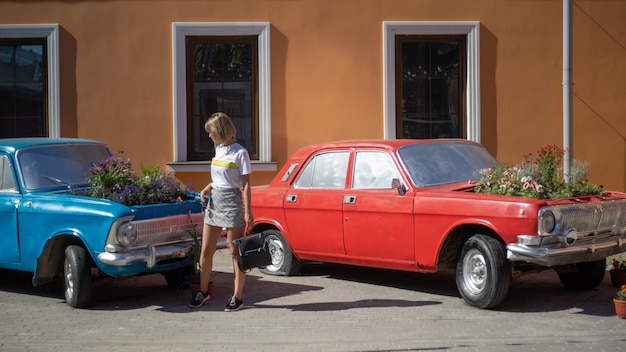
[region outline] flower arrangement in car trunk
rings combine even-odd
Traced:
[[[144,176],[140,177],[132,170],[130,160],[123,160],[121,156],[123,152],[119,152],[91,168],[87,180],[89,188],[72,188],[71,193],[110,200],[130,206],[165,203],[174,203],[186,200],[193,200],[194,196],[189,188],[183,188],[171,172],[160,172],[159,167],[142,167]]]
[[[555,145],[546,145],[538,150],[536,158],[532,153],[522,154],[524,161],[511,167],[504,166],[497,169],[485,169],[480,171],[481,179],[474,191],[480,193],[521,196],[541,199],[562,198],[589,195],[603,195],[604,189],[600,186],[589,183],[586,179],[589,163],[573,160],[569,180],[566,184],[563,178],[561,164],[565,150]]]

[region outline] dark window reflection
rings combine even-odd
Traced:
[[[462,128],[464,116],[462,87],[465,81],[464,72],[465,62],[464,37],[460,36],[451,37],[431,36],[398,36],[396,40],[397,56],[397,90],[398,100],[397,129],[396,134],[398,138],[457,138],[462,137]]]
[[[47,84],[47,58],[46,41],[42,37],[33,39],[0,39],[0,138],[13,137],[26,137],[47,136],[48,132],[47,125],[46,92]]]
[[[237,128],[237,141],[249,151],[251,158],[258,158],[258,117],[256,101],[257,91],[257,36],[246,36],[244,37],[190,37],[187,41],[187,66],[192,73],[187,82],[188,92],[188,151],[187,160],[210,160],[214,153],[214,147],[212,141],[208,138],[204,128],[205,121],[213,112],[222,111],[229,115]]]

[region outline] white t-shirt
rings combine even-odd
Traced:
[[[215,149],[215,155],[211,163],[211,169],[212,187],[217,188],[242,188],[241,176],[246,175],[251,173],[251,166],[248,152],[244,147],[237,143],[226,145],[218,145]]]

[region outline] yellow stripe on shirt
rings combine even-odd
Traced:
[[[232,169],[237,169],[239,168],[237,164],[233,162],[223,161],[213,159],[212,161],[212,165],[219,166]]]

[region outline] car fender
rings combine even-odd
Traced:
[[[460,219],[451,224],[446,231],[446,235],[439,241],[437,250],[434,257],[429,258],[424,262],[436,264],[431,268],[427,268],[435,271],[444,268],[454,268],[459,254],[465,242],[471,237],[477,234],[483,234],[494,238],[500,241],[505,245],[510,242],[517,232],[511,228],[509,223],[504,226],[500,226],[490,220],[482,218],[467,218]],[[432,254],[428,250],[421,253],[425,256]],[[523,232],[524,226],[520,226],[515,228]]]
[[[26,195],[20,205],[18,213],[18,228],[20,239],[21,270],[36,272],[38,266],[45,262],[46,255],[44,253],[47,247],[57,252],[63,252],[64,248],[57,248],[61,244],[68,244],[66,240],[56,242],[55,238],[73,238],[81,243],[92,256],[103,250],[112,225],[119,218],[128,217],[132,218],[133,214],[130,208],[124,205],[110,201],[92,198],[76,196],[46,196],[30,197]]]
[[[288,239],[288,231],[284,227],[282,223],[273,219],[265,218],[255,218],[254,225],[248,229],[248,233],[256,233],[261,232],[268,229],[276,229],[282,233],[286,240]]]

